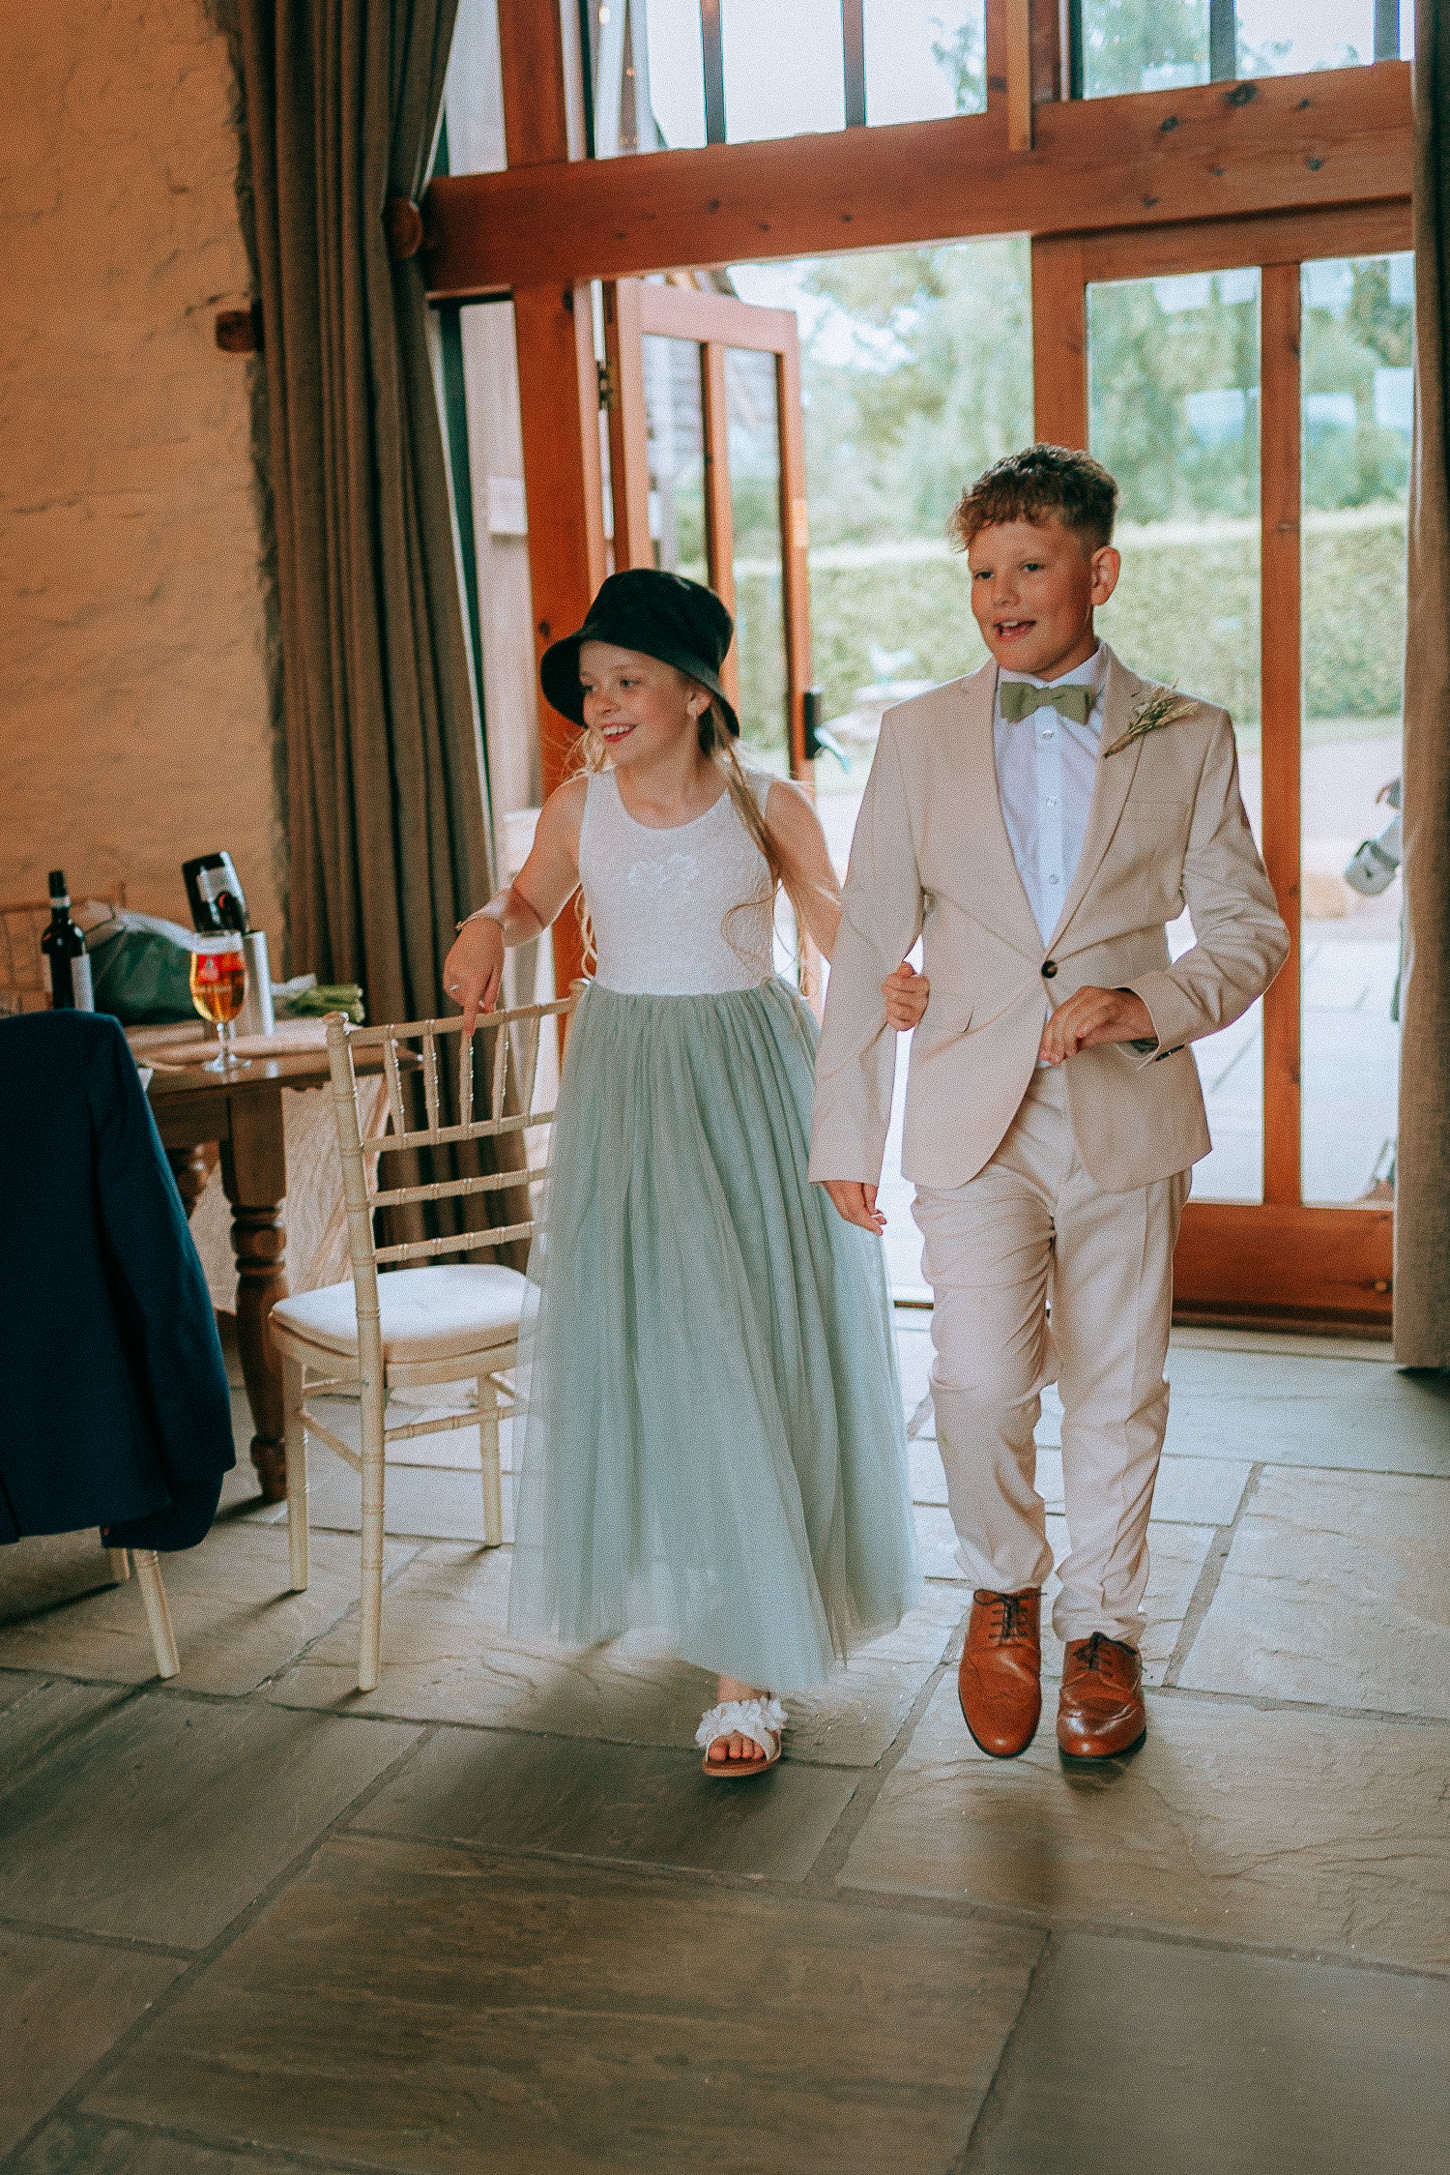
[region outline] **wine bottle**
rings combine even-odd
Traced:
[[[197,857],[184,863],[182,869],[195,929],[201,933],[217,933],[228,930],[245,933],[251,929],[245,897],[229,852],[219,851]]]
[[[70,904],[64,872],[57,869],[49,874],[51,919],[40,940],[53,1009],[94,1010],[91,968],[81,931],[70,918]]]

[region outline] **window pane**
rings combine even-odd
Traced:
[[[784,759],[786,747],[786,671],[783,609],[779,445],[776,360],[772,353],[730,349],[724,358],[736,591],[736,642],[742,734],[747,741]]]
[[[1091,286],[1089,290],[1090,448],[1116,474],[1123,493],[1118,540],[1124,567],[1118,592],[1100,616],[1101,632],[1130,666],[1228,707],[1238,734],[1244,799],[1257,834],[1260,814],[1258,359],[1258,272],[1251,269]],[[1259,1200],[1262,1190],[1262,1010],[1257,1004],[1243,1020],[1195,1045],[1214,1141],[1213,1154],[1194,1169],[1196,1197]],[[1168,932],[1175,957],[1194,942],[1187,915]]]
[[[703,426],[700,351],[696,343],[649,334],[642,341],[646,401],[650,489],[649,519],[656,566],[701,580],[706,579],[703,480]]]
[[[1298,73],[1370,62],[1374,59],[1375,0],[1237,0],[1238,73],[1243,76]]]
[[[1081,0],[1081,43],[1084,96],[1092,97],[1139,91],[1172,89],[1209,80],[1209,0]]]
[[[867,121],[872,124],[890,124],[986,110],[984,0],[864,0],[864,29]]]
[[[1302,767],[1302,1181],[1306,1201],[1343,1203],[1389,1187],[1393,1171],[1398,1073],[1397,991],[1401,901],[1395,807],[1401,760],[1401,680],[1405,622],[1406,513],[1413,407],[1413,258],[1409,255],[1306,263],[1303,268],[1303,601],[1304,715]]]
[[[794,0],[786,7],[779,0],[721,0],[727,140],[734,142],[842,129],[844,125],[844,53],[839,0]]]
[[[699,0],[648,0],[646,51],[648,74],[648,100],[659,145],[666,148],[699,147],[706,143],[703,60]],[[641,5],[641,0],[631,0],[631,13]]]

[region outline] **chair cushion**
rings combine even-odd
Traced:
[[[455,1263],[400,1270],[379,1275],[380,1313],[385,1360],[401,1364],[442,1360],[512,1342],[519,1330],[527,1284],[523,1274],[496,1264]],[[354,1285],[349,1281],[281,1299],[272,1310],[272,1318],[284,1329],[328,1351],[353,1356],[357,1347]]]

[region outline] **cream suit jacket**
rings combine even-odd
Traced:
[[[1016,866],[1000,807],[994,742],[995,665],[888,710],[854,836],[817,1064],[810,1177],[878,1182],[891,1108],[896,1036],[886,1025],[881,984],[921,934],[931,1001],[911,1043],[902,1172],[920,1186],[949,1187],[970,1181],[993,1156],[1024,1097],[1050,1010],[1084,985],[1133,988],[1146,1003],[1158,1039],[1155,1046],[1100,1044],[1066,1063],[1070,1113],[1084,1166],[1104,1191],[1125,1192],[1185,1170],[1211,1147],[1191,1042],[1231,1023],[1265,990],[1288,954],[1288,937],[1240,800],[1234,737],[1228,713],[1207,703],[1099,762],[1081,858],[1056,929],[1044,945]],[[1106,750],[1127,728],[1134,705],[1159,685],[1131,672],[1108,650],[1101,746]],[[1188,905],[1196,946],[1172,963],[1164,929]]]

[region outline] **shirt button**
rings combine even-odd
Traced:
[[[1048,881],[1049,885],[1056,886],[1059,881],[1059,877],[1055,872],[1048,875]]]
[[[1046,801],[1046,805],[1050,808],[1055,808],[1058,804],[1058,798],[1055,796],[1049,796]]]
[[[1053,728],[1047,727],[1042,729],[1041,737],[1049,741],[1053,736]]]

